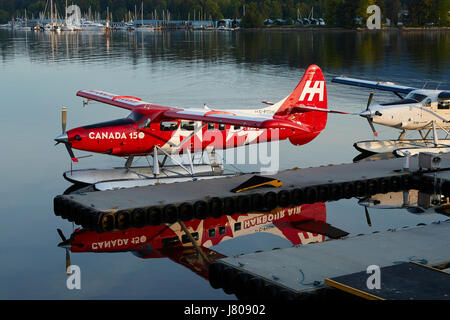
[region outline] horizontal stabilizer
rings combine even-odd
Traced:
[[[307,220],[305,221],[301,221],[294,223],[295,227],[304,231],[310,232],[312,233],[324,235],[330,238],[334,239],[338,239],[347,236],[349,233],[333,226],[325,222],[317,220]]]
[[[309,112],[313,111],[320,112],[333,113],[342,114],[346,114],[353,115],[353,113],[349,113],[341,111],[333,110],[329,109],[319,108],[310,106],[298,105],[297,105],[292,108],[294,112]]]

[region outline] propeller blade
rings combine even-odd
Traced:
[[[62,133],[63,135],[66,131],[67,117],[67,111],[66,107],[63,107],[62,110]]]
[[[60,237],[62,240],[63,241],[67,241],[67,240],[63,233],[61,229],[57,228],[57,232]]]
[[[70,254],[68,249],[66,249],[66,272],[67,276],[68,276],[72,275],[68,272],[68,269],[71,264]]]
[[[375,92],[371,91],[369,96],[366,108],[366,111],[369,110],[370,105],[373,97],[374,93]]]
[[[373,132],[374,136],[378,136],[378,133],[377,133],[373,124],[373,122],[372,118],[369,118],[367,119],[371,128]]]
[[[78,162],[78,158],[75,157],[70,143],[66,142],[64,143],[69,154],[72,160],[72,161],[77,162]]]
[[[368,226],[370,227],[372,226],[370,216],[368,210],[368,209],[365,205],[364,209],[365,207],[365,213]]]

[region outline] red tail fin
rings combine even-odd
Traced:
[[[276,112],[275,115],[285,117],[293,121],[298,121],[311,127],[316,136],[319,132],[325,128],[327,120],[327,113],[325,112],[312,111],[300,112],[295,110],[295,106],[309,106],[326,109],[327,107],[327,94],[325,80],[321,69],[316,65],[312,65],[307,68],[304,75],[298,85],[288,97],[282,101],[281,105]]]
[[[299,105],[312,106],[319,108],[327,108],[327,97],[325,81],[322,71],[316,64],[309,66],[300,82],[294,90],[284,101],[277,111],[275,115],[285,115],[289,114],[293,106]]]

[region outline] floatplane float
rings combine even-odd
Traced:
[[[79,127],[66,131],[67,110],[63,107],[62,116],[62,134],[54,138],[57,142],[65,145],[72,161],[79,162],[72,149],[123,157],[127,159],[124,167],[111,169],[91,169],[71,170],[64,173],[64,177],[72,183],[95,184],[96,189],[101,190],[122,187],[127,187],[192,180],[216,178],[230,176],[223,173],[223,167],[215,156],[215,151],[247,145],[289,139],[293,145],[303,145],[313,140],[326,127],[327,113],[344,113],[327,109],[327,94],[323,73],[317,65],[310,65],[298,85],[287,97],[276,103],[262,102],[270,106],[257,109],[213,110],[205,106],[199,109],[186,109],[178,107],[166,107],[144,101],[135,97],[118,95],[96,90],[80,90],[76,95],[85,98],[84,105],[94,101],[111,105],[132,111],[126,118]],[[132,167],[133,159],[140,156],[153,156],[152,166],[144,167]],[[211,163],[194,165],[191,155],[207,151]],[[181,163],[174,155],[187,155],[188,163]],[[170,166],[165,163],[169,159],[176,164]]]
[[[375,136],[378,136],[373,123],[402,130],[399,136],[396,140],[374,140],[355,142],[354,147],[360,152],[373,154],[386,153],[392,153],[398,156],[415,155],[422,152],[443,153],[450,152],[450,141],[449,137],[450,121],[450,91],[421,89],[405,86],[397,85],[391,82],[379,82],[343,77],[334,77],[331,82],[393,92],[400,100],[375,105],[371,105],[374,92],[370,92],[366,109],[359,114],[362,117],[366,118]],[[422,139],[405,139],[406,131],[418,131]],[[438,132],[446,133],[443,139],[438,139]]]

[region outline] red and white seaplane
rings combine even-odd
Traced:
[[[78,161],[71,149],[76,149],[122,157],[128,157],[124,168],[97,170],[72,170],[65,173],[64,177],[71,182],[91,184],[107,180],[111,182],[106,188],[114,187],[112,180],[120,180],[120,186],[124,187],[124,180],[132,181],[131,186],[136,186],[138,180],[145,184],[151,180],[173,177],[190,179],[194,176],[208,178],[221,173],[217,168],[217,160],[213,157],[210,165],[193,167],[191,154],[207,151],[209,155],[215,155],[214,150],[218,150],[251,144],[289,139],[294,145],[303,145],[314,139],[326,126],[328,112],[344,113],[327,109],[327,93],[323,73],[317,65],[310,65],[298,85],[287,97],[276,103],[263,102],[270,105],[261,109],[213,110],[205,106],[199,109],[186,109],[175,107],[165,107],[128,96],[122,96],[95,90],[82,90],[77,92],[77,96],[86,98],[85,105],[92,100],[126,109],[132,112],[125,118],[84,126],[65,131],[66,123],[66,112],[63,107],[62,134],[54,139],[59,143],[64,143],[72,160]],[[178,166],[164,166],[166,159],[174,154],[189,154],[190,163],[186,166],[175,161]],[[131,167],[134,156],[153,156],[153,167]],[[158,161],[159,154],[164,156],[163,162]]]

